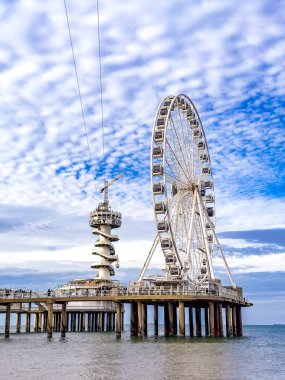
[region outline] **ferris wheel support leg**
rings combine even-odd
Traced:
[[[230,270],[228,265],[224,254],[222,250],[221,246],[217,237],[215,233],[214,232],[215,237],[218,247],[218,248],[220,252],[225,266],[229,277],[232,284],[233,288],[236,288],[236,285],[234,281]]]
[[[215,238],[216,243],[218,247],[218,249],[222,257],[222,259],[226,268],[228,275],[232,284],[233,288],[236,288],[236,285],[234,281],[230,270],[228,265],[220,243],[216,233],[213,227],[212,227],[212,231]],[[207,220],[211,226],[213,226],[213,224],[206,212],[205,207],[204,209],[204,213],[206,216]]]
[[[155,239],[153,243],[149,253],[145,262],[139,276],[139,281],[142,281],[144,276],[145,272],[146,271],[153,256],[155,250],[158,244],[159,240],[158,234],[157,234]]]

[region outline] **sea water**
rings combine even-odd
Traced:
[[[54,333],[52,339],[48,340],[45,333],[31,333],[11,334],[8,340],[0,333],[0,379],[62,379],[198,379],[208,380],[253,379],[285,379],[285,326],[244,326],[244,336],[240,338],[194,338],[184,337],[164,338],[163,336],[155,337],[150,333],[147,338],[130,338],[128,329],[124,331],[121,339],[116,339],[115,334],[111,332],[100,332],[92,333],[84,332],[68,333],[65,339],[60,338],[60,333]]]

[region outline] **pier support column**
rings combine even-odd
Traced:
[[[34,332],[38,332],[37,328],[38,326],[38,313],[34,313],[34,317],[33,330]]]
[[[77,324],[76,329],[79,333],[81,330],[81,315],[82,315],[80,312],[75,314],[77,314]]]
[[[103,331],[103,316],[101,311],[99,314],[98,312],[98,331]]]
[[[31,311],[31,303],[29,303],[28,306],[28,308],[26,316],[26,332],[30,332],[30,327],[31,313],[30,315]]]
[[[94,331],[98,332],[99,330],[99,323],[100,323],[99,319],[100,313],[96,312],[94,314]]]
[[[171,335],[171,337],[174,333],[173,315],[173,305],[170,301],[168,304],[168,311],[169,327],[169,335]]]
[[[184,303],[183,301],[179,301],[179,335],[181,336],[185,336],[185,310]]]
[[[195,308],[195,312],[196,328],[196,335],[197,337],[201,337],[202,336],[201,327],[201,308],[200,306],[196,306]]]
[[[142,337],[143,333],[143,325],[142,308],[142,304],[139,300],[137,303],[137,312],[138,320],[137,318],[138,322],[138,336],[141,337]]]
[[[223,337],[223,315],[222,311],[223,311],[222,305],[220,302],[218,305],[218,310],[219,326],[219,336],[222,337]]]
[[[52,302],[48,302],[47,305],[48,310],[47,327],[47,336],[48,338],[52,338],[53,324],[53,304]]]
[[[169,305],[167,302],[164,306],[164,333],[165,337],[169,337],[170,330],[169,327]]]
[[[226,331],[227,337],[231,337],[233,335],[232,320],[232,316],[230,304],[227,303],[226,306]]]
[[[17,320],[16,329],[16,333],[20,333],[21,331],[21,313],[20,311],[17,315]]]
[[[236,310],[236,306],[234,303],[232,306],[232,315],[233,331],[233,336],[237,336],[237,325]]]
[[[122,326],[121,317],[121,311],[122,307],[121,306],[121,302],[117,302],[116,307],[116,338],[121,338],[121,324]]]
[[[147,314],[147,304],[143,304],[143,335],[146,336],[147,336],[148,327],[147,325],[148,321]]]
[[[205,329],[205,336],[209,336],[209,314],[208,307],[205,307],[204,309],[204,313]]]
[[[89,333],[91,330],[91,314],[92,313],[88,312],[87,319],[87,327]]]
[[[154,335],[157,336],[158,336],[158,305],[156,304],[154,304]]]
[[[137,306],[136,302],[132,302],[131,305],[130,311],[131,311],[130,315],[131,321],[131,336],[136,336],[138,335],[138,331],[137,314]]]
[[[10,321],[11,309],[11,305],[10,303],[6,305],[5,323],[5,338],[9,338],[10,330]]]
[[[85,332],[85,327],[86,313],[84,312],[82,312],[81,321],[81,331]]]
[[[112,313],[112,324],[113,328],[112,331],[115,331],[115,313],[116,312]]]
[[[112,314],[110,311],[109,316],[109,331],[112,331]],[[122,326],[124,322],[122,320]],[[122,330],[123,332],[123,327]]]
[[[67,303],[63,303],[62,306],[61,324],[60,329],[62,339],[63,338],[66,336],[67,319],[66,304]]]
[[[209,312],[210,328],[210,336],[215,336],[215,317],[214,308],[214,304],[213,302],[209,302]]]
[[[193,309],[192,305],[189,305],[189,333],[190,337],[193,337],[194,335],[193,317]]]
[[[236,313],[237,329],[237,336],[239,336],[239,337],[243,335],[242,324],[242,317],[241,306],[238,305],[236,308]]]
[[[214,303],[214,335],[215,337],[219,337],[219,310],[218,303]]]
[[[124,315],[125,311],[122,311],[121,319],[122,321],[122,331],[124,331],[124,322],[125,316]]]
[[[42,330],[42,319],[43,313],[41,312],[39,313],[38,322],[38,332],[41,332]]]
[[[45,311],[43,314],[43,322],[42,331],[45,332],[47,331],[47,314]]]
[[[112,316],[111,312],[108,312],[107,317],[107,331],[112,331],[111,322],[112,324]],[[123,319],[122,321],[122,326],[123,324]],[[122,316],[123,318],[123,313]],[[122,330],[123,332],[123,329]]]
[[[177,309],[176,305],[173,305],[173,334],[176,335],[177,335]]]
[[[102,313],[102,331],[105,331],[105,314],[107,313],[103,312]]]

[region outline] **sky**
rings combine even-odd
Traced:
[[[121,266],[115,277],[124,282],[136,280],[155,236],[155,229],[150,186],[149,157],[152,126],[157,108],[164,97],[184,93],[191,98],[199,112],[207,137],[214,175],[216,206],[216,228],[236,283],[244,288],[244,295],[255,305],[244,313],[245,323],[254,324],[285,323],[285,257],[284,154],[285,32],[284,13],[285,1],[271,0],[240,1],[149,0],[99,1],[104,119],[104,156],[102,142],[96,0],[66,0],[93,164],[92,170],[81,112],[63,1],[1,0],[0,5],[1,32],[0,37],[0,195],[0,287],[28,287],[43,290],[76,278],[94,277],[90,265],[94,258],[91,253],[95,238],[89,226],[89,214],[102,199],[99,190],[105,176],[110,179],[121,172],[125,174],[110,190],[111,206],[123,214],[123,225],[117,232],[121,240],[116,244]],[[160,259],[153,259],[152,270],[161,268]],[[227,283],[217,261],[216,273]]]

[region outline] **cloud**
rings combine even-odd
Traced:
[[[116,276],[136,278],[155,236],[155,229],[150,188],[149,155],[152,125],[159,102],[168,94],[186,93],[192,98],[199,111],[208,141],[214,173],[216,206],[216,227],[233,271],[239,281],[242,272],[247,276],[251,271],[261,284],[259,273],[284,271],[284,150],[284,32],[282,2],[263,0],[256,2],[241,1],[239,5],[226,1],[190,1],[180,0],[173,2],[142,0],[124,2],[124,7],[116,1],[100,2],[105,157],[103,153],[101,126],[96,5],[92,0],[81,3],[71,0],[67,3],[93,163],[91,167],[78,97],[63,3],[25,0],[19,2],[2,2],[0,6],[1,31],[0,42],[0,96],[1,106],[0,129],[1,137],[0,160],[1,164],[0,193],[0,264],[8,274],[4,282],[8,284],[13,275],[21,276],[18,283],[42,275],[48,285],[79,275],[94,275],[89,267],[94,239],[88,224],[88,212],[96,207],[101,197],[98,191],[105,177],[110,178],[122,172],[126,174],[110,190],[111,206],[123,212],[123,226],[118,232],[122,240],[116,245],[122,265]],[[162,262],[159,257],[153,261],[154,270],[159,270]]]

